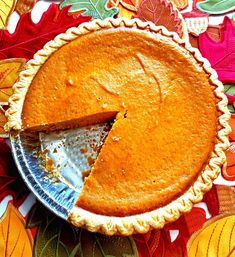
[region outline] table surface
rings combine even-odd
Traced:
[[[9,240],[2,240],[4,233],[0,231],[0,253],[5,252],[6,256],[10,256],[6,249],[13,246],[5,246],[2,244],[14,244],[21,249],[19,252],[23,253],[23,250],[17,245],[17,241],[13,235],[19,235],[21,232],[25,241],[30,240],[31,252],[30,247],[26,245],[29,249],[25,256],[68,256],[60,249],[64,248],[71,250],[71,242],[64,246],[61,244],[68,241],[64,237],[62,241],[55,241],[61,245],[47,245],[49,241],[57,233],[71,233],[71,228],[66,224],[56,218],[45,209],[39,205],[35,205],[36,201],[35,196],[31,193],[23,189],[24,185],[21,180],[19,183],[0,192],[0,227],[4,228],[6,219],[6,215],[11,215],[10,218],[16,222],[12,225],[8,219],[8,232]],[[160,231],[150,232],[144,236],[135,236],[128,239],[136,245],[132,247],[133,253],[127,256],[187,256],[186,244],[188,240],[195,232],[200,230],[205,221],[212,220],[219,214],[225,214],[220,209],[221,206],[225,206],[221,201],[220,192],[225,192],[233,197],[232,193],[235,185],[235,181],[228,181],[221,175],[214,181],[215,187],[202,202],[196,205],[191,214],[186,215],[177,222],[170,225],[165,229]],[[107,241],[106,250],[110,247],[119,248],[120,244],[124,247],[127,243],[121,239],[113,240],[105,238],[97,234],[95,239],[93,233],[83,232],[87,240],[86,244],[93,247],[93,252],[89,250],[83,245],[83,256],[80,251],[80,256],[88,257],[91,256],[110,256],[99,250],[97,250],[98,238],[102,244]],[[5,172],[10,169],[15,169],[10,155],[10,151],[4,140],[0,140],[0,171]],[[51,3],[50,1],[38,1],[32,12],[32,20],[36,23],[40,20],[41,16],[48,8]],[[209,17],[209,24],[214,25],[222,23],[225,15],[231,18],[235,12],[230,12],[222,15],[212,16]],[[13,33],[20,16],[15,11],[11,16],[9,21],[8,28],[9,32]],[[7,174],[3,176],[0,172],[0,189],[9,183],[14,180],[14,176]],[[48,233],[48,221],[57,224],[60,230],[52,229]],[[189,6],[181,13],[190,11],[192,8],[192,1],[189,1]],[[231,210],[235,211],[235,202],[232,201],[227,204],[231,204]],[[223,256],[213,251],[210,257],[217,256]],[[39,217],[34,213],[38,213],[45,218],[44,220]],[[162,251],[162,255],[156,254],[156,250]],[[116,252],[114,256],[122,256],[121,253]],[[43,253],[41,248],[46,245]],[[13,228],[14,224],[20,229]],[[153,242],[148,241],[152,236]],[[188,232],[181,232],[186,228]],[[79,241],[81,245],[85,243],[83,241]],[[28,231],[25,227],[26,223],[28,227]],[[35,240],[37,240],[37,246],[35,246]],[[198,218],[198,228],[196,224]],[[14,252],[14,256],[19,256]],[[215,203],[217,201],[218,208]],[[27,233],[31,233],[29,237]],[[72,254],[69,256],[77,256]],[[161,234],[161,239],[158,238]],[[188,251],[189,256],[192,256]],[[12,207],[9,207],[11,203]]]

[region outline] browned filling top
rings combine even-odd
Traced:
[[[168,203],[183,193],[191,185],[207,162],[212,152],[216,138],[218,113],[216,107],[217,100],[213,92],[213,86],[209,83],[208,75],[188,52],[169,39],[162,36],[130,29],[112,29],[100,32],[94,32],[81,37],[64,46],[50,56],[36,75],[27,93],[22,115],[24,129],[39,130],[45,130],[57,129],[94,124],[116,119],[101,150],[90,175],[86,178],[83,190],[77,202],[78,206],[96,213],[113,216],[123,216],[146,212]]]

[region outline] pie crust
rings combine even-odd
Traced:
[[[69,214],[68,219],[74,226],[83,227],[94,232],[100,232],[109,235],[117,234],[128,235],[135,233],[145,233],[152,228],[159,229],[163,227],[166,223],[174,221],[182,214],[190,211],[193,205],[201,201],[204,193],[208,191],[212,186],[213,180],[219,175],[221,166],[225,163],[226,158],[224,151],[229,147],[228,136],[230,129],[228,122],[230,115],[227,109],[227,100],[223,92],[223,84],[218,81],[217,73],[211,67],[208,61],[202,57],[198,49],[192,48],[188,41],[181,40],[176,33],[167,31],[166,27],[160,26],[156,26],[150,22],[143,22],[138,19],[129,20],[124,18],[113,19],[113,17],[105,20],[95,20],[88,23],[84,23],[77,28],[70,28],[66,33],[58,35],[55,39],[47,43],[42,50],[38,51],[34,56],[34,59],[30,60],[25,66],[25,70],[20,73],[19,80],[13,87],[14,92],[9,101],[10,107],[6,113],[8,121],[5,127],[6,131],[15,130],[20,130],[22,127],[21,115],[26,94],[30,84],[40,67],[52,53],[64,45],[82,35],[104,29],[121,27],[134,28],[160,34],[170,38],[190,52],[201,65],[206,73],[210,75],[210,81],[216,88],[214,92],[219,101],[217,105],[220,115],[218,118],[219,122],[219,129],[217,132],[217,142],[208,164],[203,170],[201,174],[189,189],[185,193],[175,200],[164,206],[155,210],[141,214],[123,217],[114,217],[96,214],[74,206]]]

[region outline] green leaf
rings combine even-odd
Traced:
[[[30,213],[27,223],[29,227],[34,227],[37,223],[38,227],[33,248],[33,257],[105,257],[138,257],[138,252],[134,240],[130,237],[113,236],[111,237],[106,236],[96,233],[92,233],[82,229],[75,228],[65,221],[57,217],[40,204],[36,204]]]
[[[80,248],[78,239],[79,231],[74,228],[67,222],[57,217],[53,214],[49,212],[46,208],[39,204],[36,204],[30,213],[27,222],[27,226],[30,227],[38,226],[33,248],[33,257],[75,257],[79,248]]]
[[[41,204],[37,203],[36,203],[30,211],[29,215],[26,222],[26,228],[32,228],[37,226],[42,222],[43,218],[43,216],[41,214],[42,207]]]
[[[109,17],[113,17],[117,14],[119,10],[116,7],[108,8],[107,5],[108,0],[65,0],[61,2],[60,7],[61,9],[66,6],[71,5],[69,12],[79,12],[83,11],[83,15],[92,16],[92,19],[104,19]]]
[[[207,1],[199,2],[197,4],[197,8],[202,11],[211,14],[220,14],[225,13],[231,11],[235,9],[235,0],[205,0]]]
[[[229,112],[234,114],[235,113],[235,109],[233,105],[231,104],[229,105],[228,106],[228,110],[231,111]]]
[[[80,241],[81,247],[79,256],[84,257],[138,257],[138,252],[134,241],[131,237],[111,236],[112,237],[102,235],[97,233],[91,233],[85,230],[81,230]]]
[[[224,84],[224,91],[228,94],[232,96],[235,96],[235,84],[229,83],[228,84]],[[228,104],[228,106],[227,106],[230,113],[235,113],[235,109],[233,104]]]
[[[224,91],[228,94],[234,96],[235,96],[235,84],[225,84],[224,87]]]

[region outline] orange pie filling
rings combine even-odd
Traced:
[[[195,180],[206,164],[213,150],[216,139],[218,121],[217,100],[213,92],[214,86],[210,83],[208,75],[190,53],[168,38],[161,36],[126,28],[117,30],[110,29],[85,35],[67,44],[51,55],[38,72],[32,82],[27,93],[22,112],[23,129],[40,131],[85,126],[108,121],[116,118],[89,176],[85,180],[84,187],[77,201],[77,206],[96,213],[113,216],[126,216],[153,210],[170,202],[185,192]]]

